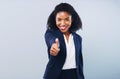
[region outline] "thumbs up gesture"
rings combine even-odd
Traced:
[[[50,54],[54,56],[57,56],[60,50],[59,47],[59,39],[57,37],[55,40],[55,43],[53,43],[50,49]]]

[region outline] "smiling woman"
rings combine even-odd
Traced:
[[[80,35],[76,34],[76,31],[82,28],[82,24],[81,20],[79,16],[72,6],[70,4],[66,3],[62,3],[58,5],[57,5],[54,10],[51,14],[48,19],[47,26],[47,30],[45,34],[45,40],[48,48],[48,52],[49,60],[48,64],[47,64],[44,76],[44,79],[84,79],[83,68],[82,48],[82,39]]]
[[[69,28],[71,27],[72,19],[71,15],[69,13],[62,11],[58,13],[57,12],[56,19],[56,24],[59,29],[66,37],[66,38],[68,42],[69,35],[70,33]]]

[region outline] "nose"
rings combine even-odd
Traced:
[[[65,21],[61,21],[61,25],[64,26],[65,25]]]

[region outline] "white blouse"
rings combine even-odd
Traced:
[[[66,59],[62,69],[63,70],[76,68],[75,54],[75,48],[73,36],[71,33],[68,40],[68,43],[67,40],[64,34],[63,34],[66,46],[66,53],[67,51],[66,55]]]

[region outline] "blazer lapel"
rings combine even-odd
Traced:
[[[76,65],[78,65],[79,61],[79,43],[75,34],[76,33],[73,33],[73,37],[75,46],[75,51],[76,55],[75,53],[76,57]]]

